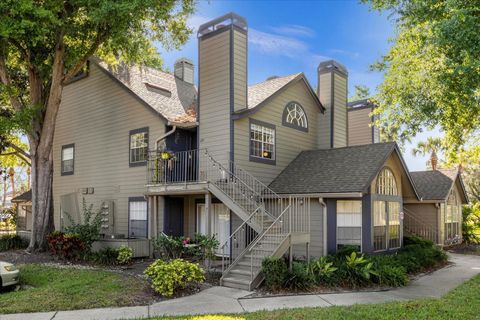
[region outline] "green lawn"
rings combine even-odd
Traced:
[[[34,287],[16,292],[3,290],[0,294],[0,314],[9,313],[32,312],[79,309],[88,308],[122,306],[140,303],[149,297],[149,291],[147,283],[143,280],[111,272],[96,270],[81,270],[70,268],[61,268],[31,264],[20,266],[21,274],[20,279],[21,283]]]
[[[258,312],[241,315],[233,315],[231,319],[265,320],[290,319],[294,320],[305,319],[337,320],[360,319],[364,320],[375,319],[389,320],[420,319],[450,320],[455,319],[467,320],[474,319],[480,319],[480,276],[477,276],[451,292],[443,298],[439,299],[426,299],[400,303],[398,302],[370,305],[357,305],[348,307],[304,308],[288,310]],[[205,316],[195,318],[195,320],[222,320],[222,316],[214,317]],[[192,319],[191,317],[183,318],[154,318],[157,319]]]

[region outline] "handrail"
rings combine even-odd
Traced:
[[[227,244],[228,246],[229,240],[230,242],[232,237],[233,238],[237,231],[241,229],[253,216],[261,207],[259,207],[248,217],[249,218],[244,221],[243,222],[240,226],[233,231],[229,237],[220,247],[220,249],[224,248]]]
[[[249,247],[248,251],[251,252],[251,251],[254,247],[265,235],[277,222],[285,213],[286,211],[290,209],[291,205],[288,205],[283,211],[275,220],[262,234],[258,236],[256,240],[252,242],[252,243]],[[292,233],[290,229],[288,233]]]
[[[425,237],[434,242],[437,243],[439,242],[438,233],[437,229],[432,227],[426,222],[419,218],[414,215],[416,214],[405,208],[404,209],[405,218],[404,223],[404,228],[415,234],[419,236]],[[414,225],[405,225],[405,220],[411,220]]]
[[[277,198],[280,199],[282,198],[274,191],[266,185],[261,181],[247,171],[237,165],[232,161],[230,161],[230,165],[232,165],[234,166],[243,172],[250,177],[259,184],[264,187],[265,190],[267,190]]]

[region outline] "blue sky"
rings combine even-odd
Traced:
[[[386,14],[381,14],[369,10],[368,6],[360,4],[356,1],[212,1],[199,1],[196,13],[189,20],[189,25],[195,29],[204,22],[232,11],[236,12],[247,19],[249,30],[248,75],[250,84],[258,83],[273,75],[286,75],[298,72],[304,72],[314,88],[317,86],[316,68],[321,60],[334,59],[345,65],[349,72],[349,92],[353,93],[354,85],[362,84],[368,86],[373,94],[382,80],[382,74],[369,71],[369,66],[386,53],[390,45],[388,39],[394,35],[394,29]],[[189,41],[180,50],[166,51],[159,48],[167,66],[171,71],[175,60],[181,57],[189,57],[197,66],[197,47],[196,30]],[[407,145],[404,156],[410,170],[421,170],[425,168],[425,158],[415,158],[411,156],[411,145]],[[413,144],[420,140],[424,140],[429,134],[425,133],[414,139]]]

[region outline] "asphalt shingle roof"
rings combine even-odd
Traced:
[[[183,81],[177,78],[172,74],[161,71],[157,69],[143,66],[131,66],[119,65],[114,69],[104,62],[97,61],[98,65],[109,73],[129,89],[141,99],[165,118],[170,121],[176,123],[191,123],[196,121],[196,115],[197,91],[194,85]]]
[[[276,77],[254,85],[249,86],[248,91],[248,109],[254,108],[293,80],[301,75],[301,73],[294,74],[282,77]]]
[[[456,178],[457,174],[457,170],[431,170],[429,171],[423,171],[411,172],[411,176],[416,188],[420,198],[424,200],[443,200],[447,199],[449,193]]]
[[[301,152],[290,164],[269,186],[276,192],[282,194],[332,193],[365,192],[368,187],[375,176],[379,171],[388,157],[396,147],[396,143],[379,143],[373,144],[340,148],[305,151]]]

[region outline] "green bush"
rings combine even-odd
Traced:
[[[76,234],[81,239],[84,244],[86,252],[90,252],[92,247],[93,242],[98,240],[100,237],[101,222],[102,218],[101,210],[97,212],[93,212],[93,204],[87,206],[85,198],[84,198],[82,203],[83,209],[83,222],[78,222],[74,221],[72,217],[66,212],[64,212],[65,216],[70,222],[70,226],[65,228],[65,233]]]
[[[117,263],[117,259],[119,255],[119,250],[115,248],[105,248],[96,252],[92,252],[88,255],[88,259],[92,261],[93,263],[106,266],[112,266],[116,264]]]
[[[133,256],[133,249],[127,246],[121,246],[118,250],[117,262],[122,265],[126,265],[131,263]]]
[[[215,256],[215,252],[219,246],[219,242],[215,236],[210,236],[202,235],[197,233],[194,238],[169,236],[164,234],[158,235],[160,236],[153,241],[154,252],[161,258],[167,260],[182,258],[190,260],[198,260],[213,259]]]
[[[192,283],[205,281],[205,277],[203,269],[197,264],[188,262],[182,259],[176,259],[169,261],[165,261],[158,259],[148,267],[143,273],[150,279],[152,287],[156,292],[164,296],[169,297],[173,296],[176,291],[183,288]]]
[[[350,255],[345,257],[345,269],[347,276],[345,280],[349,285],[353,287],[362,286],[367,284],[371,282],[372,276],[378,275],[377,274],[373,267],[373,262],[366,258],[364,254],[358,256],[356,252],[352,252]]]
[[[380,285],[384,286],[397,287],[404,286],[408,283],[409,279],[406,271],[404,267],[398,266],[394,266],[387,264],[385,265],[380,265],[379,267],[375,268],[377,281]]]
[[[24,239],[17,235],[5,235],[0,237],[0,252],[3,251],[14,250],[19,249],[23,249],[27,248],[28,244],[28,242]]]
[[[476,202],[478,203],[473,203],[469,205],[464,206],[462,212],[463,219],[462,220],[462,234],[464,242],[471,244],[480,244],[480,202]]]
[[[433,242],[429,240],[423,239],[419,237],[415,236],[405,236],[403,239],[403,245],[406,246],[413,245],[417,245],[423,247],[433,247]]]
[[[320,257],[319,259],[311,261],[309,265],[309,271],[312,275],[315,280],[317,284],[331,285],[333,282],[333,276],[335,272],[338,268],[333,266],[334,263],[326,257]]]
[[[307,264],[303,262],[294,261],[292,265],[292,270],[289,270],[287,274],[284,286],[290,289],[296,290],[301,289],[299,290],[304,290],[309,288],[315,285],[315,280],[312,274],[309,272]]]
[[[286,278],[288,274],[288,267],[284,259],[274,257],[270,257],[262,260],[262,271],[265,277],[265,283],[268,289],[278,289],[283,287],[285,283]]]

